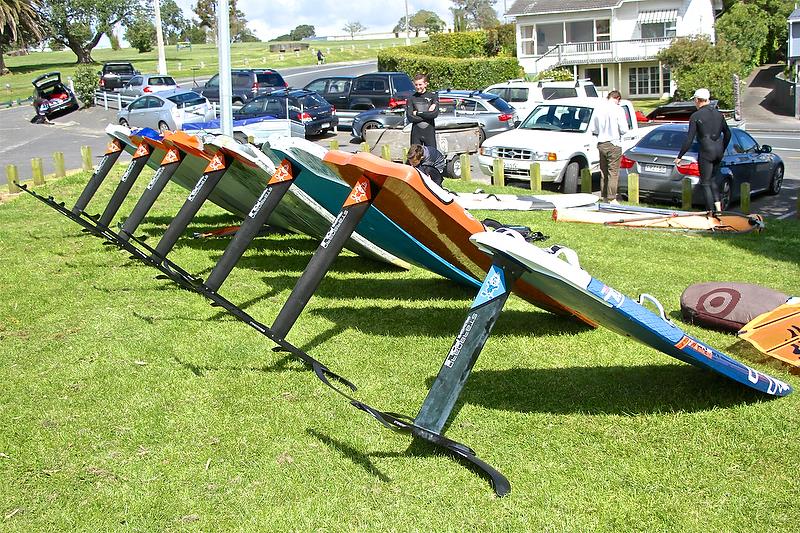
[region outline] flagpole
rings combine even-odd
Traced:
[[[220,128],[223,135],[232,136],[232,86],[230,60],[230,38],[229,15],[229,0],[219,0],[217,18],[217,32],[219,63],[220,109]]]

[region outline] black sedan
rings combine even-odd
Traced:
[[[622,155],[619,189],[622,194],[627,194],[627,174],[633,172],[639,175],[640,196],[662,201],[680,203],[682,196],[682,181],[688,177],[693,185],[692,198],[695,205],[704,205],[704,194],[699,184],[698,147],[696,140],[680,164],[675,166],[674,160],[688,134],[688,124],[667,124],[655,128],[644,136],[638,143]],[[750,183],[751,193],[761,192],[776,195],[781,191],[784,175],[784,165],[780,157],[773,153],[770,145],[761,145],[746,132],[738,128],[731,128],[732,137],[724,155],[719,174],[715,176],[720,193],[722,208],[726,209],[739,198],[742,183]]]
[[[315,92],[302,89],[284,89],[256,97],[249,101],[234,113],[234,119],[254,118],[266,116],[282,119],[288,119],[302,123],[305,127],[306,136],[320,135],[332,130],[338,125],[338,118],[335,113],[335,108]]]

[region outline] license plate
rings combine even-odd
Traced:
[[[643,167],[644,172],[648,172],[658,174],[667,174],[667,167],[663,165],[647,164]]]
[[[522,164],[516,161],[504,161],[504,166],[506,169],[513,170],[518,170],[522,168]]]
[[[330,127],[330,123],[324,123],[319,127],[323,128],[327,128]]]

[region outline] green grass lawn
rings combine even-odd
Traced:
[[[509,497],[497,500],[485,479],[449,457],[388,431],[332,393],[301,365],[274,351],[267,338],[208,305],[205,300],[154,277],[155,272],[103,244],[33,198],[22,196],[0,206],[0,521],[3,531],[269,531],[273,530],[386,531],[791,531],[800,523],[796,458],[800,453],[800,392],[771,402],[723,378],[682,363],[604,329],[593,330],[539,310],[515,297],[511,297],[470,377],[447,431],[509,477],[513,488]],[[357,397],[387,410],[415,415],[476,293],[419,269],[402,271],[345,253],[336,262],[287,338],[360,386]],[[549,213],[475,213],[530,226],[577,250],[585,270],[631,297],[644,291],[657,297],[676,321],[680,293],[690,284],[714,279],[751,282],[800,295],[800,222],[770,220],[763,235],[705,236],[552,222]],[[265,323],[271,323],[315,249],[316,241],[297,235],[268,235],[255,241],[220,292]],[[206,277],[229,241],[184,238],[170,257],[189,270]],[[800,380],[778,364],[741,354],[734,336],[684,324],[686,331],[799,388]],[[170,184],[141,228],[155,242],[185,198],[186,191]],[[39,188],[72,205],[89,176],[81,173]],[[214,206],[205,206],[191,231],[231,224],[235,219]],[[120,213],[129,213],[152,172],[146,169]],[[89,208],[101,212],[114,187],[110,177]],[[447,185],[468,190],[475,186],[448,181]]]
[[[328,63],[374,59],[381,48],[405,45],[405,38],[400,39],[328,41],[313,42],[308,50],[283,54],[269,52],[269,43],[235,43],[231,45],[231,65],[235,68],[250,68],[267,67],[279,70],[290,67],[316,64],[316,47],[322,48]],[[75,53],[67,49],[59,52],[34,52],[26,56],[5,57],[6,65],[12,72],[8,75],[0,76],[0,102],[20,98],[28,98],[32,93],[31,80],[42,74],[53,71],[60,71],[64,80],[73,75],[77,66]],[[192,50],[186,49],[177,50],[175,46],[167,46],[165,50],[168,72],[177,79],[191,79],[193,75],[200,76],[218,72],[218,50],[215,44],[192,45]],[[108,49],[94,49],[92,56],[98,63],[98,71],[102,62],[116,60],[130,60],[138,70],[144,73],[157,73],[157,50],[140,54],[136,49],[128,48],[115,51]],[[422,38],[412,38],[412,43],[420,42]]]

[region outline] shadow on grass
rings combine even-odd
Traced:
[[[306,433],[315,438],[330,448],[335,450],[361,468],[368,474],[373,476],[384,482],[392,482],[390,478],[376,467],[369,458],[371,454],[364,454],[353,448],[314,429],[307,429]]]

